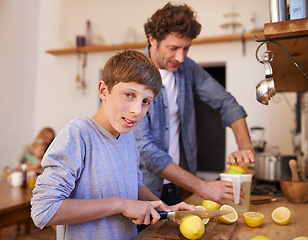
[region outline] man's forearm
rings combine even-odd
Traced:
[[[202,182],[202,180],[197,177],[189,172],[183,169],[177,165],[173,162],[169,162],[171,163],[165,168],[157,173],[159,176],[167,180],[180,187],[197,194],[199,193],[199,187]]]
[[[240,150],[246,149],[250,149],[254,152],[254,148],[252,143],[250,139],[249,133],[245,118],[241,118],[239,119],[238,119],[234,122],[231,125],[231,129],[233,130],[236,140],[237,143]]]

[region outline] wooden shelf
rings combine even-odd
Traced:
[[[301,92],[308,91],[308,80],[298,68],[294,64],[280,47],[274,43],[268,42],[266,47],[270,50],[274,52],[274,59],[271,63],[273,70],[273,76],[275,83],[276,92],[291,91]],[[290,20],[273,23],[264,24],[264,34],[266,39],[274,39],[284,37],[294,37],[308,35],[308,18],[302,19]],[[295,38],[276,41],[280,43],[307,75],[308,73],[308,37],[301,38]]]
[[[48,50],[45,52],[54,55],[60,55],[71,54],[84,53],[95,52],[106,51],[110,51],[126,49],[142,49],[146,47],[147,43],[143,42],[145,43],[132,43],[113,45],[98,45],[81,47],[77,48],[63,49],[58,49]],[[217,36],[207,37],[201,37],[194,40],[193,39],[193,44],[201,44],[218,43],[236,41],[248,40],[252,40],[256,36],[259,38],[264,38],[264,34],[263,31],[258,31],[254,32],[239,34],[234,34]]]

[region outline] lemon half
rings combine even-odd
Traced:
[[[271,214],[273,220],[278,224],[283,225],[285,225],[289,223],[291,218],[291,214],[290,210],[286,207],[279,207],[274,210],[273,209],[272,216]]]
[[[220,209],[221,205],[213,201],[209,200],[204,200],[202,203],[202,205],[205,209],[210,210],[216,210]]]
[[[245,174],[245,170],[242,166],[238,165],[236,166],[232,165],[229,167],[228,174]]]
[[[230,213],[225,215],[219,216],[219,220],[224,223],[227,224],[231,224],[237,221],[238,220],[238,216],[237,212],[234,208],[229,205],[225,205],[221,206],[220,210],[228,210],[233,212]]]
[[[244,218],[244,219],[246,223],[249,227],[257,227],[261,225],[264,219],[264,215],[262,213],[254,212],[246,212],[243,214]]]
[[[202,223],[207,224],[208,223],[210,219],[209,218],[205,218],[201,220],[204,222]],[[199,205],[200,206],[196,206],[196,209],[199,210],[206,210],[204,207]]]
[[[203,222],[201,218],[195,215],[190,215],[183,218],[180,224],[180,231],[184,237],[185,237],[192,240],[201,238],[205,231],[205,227]]]

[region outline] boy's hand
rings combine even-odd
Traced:
[[[172,211],[180,211],[180,210],[184,211],[185,210],[189,210],[194,211],[192,210],[197,210],[196,208],[191,205],[188,204],[184,202],[181,202],[181,203],[171,206],[169,206]],[[174,221],[175,223],[180,224],[181,221],[179,219],[178,221]]]
[[[144,201],[129,199],[125,199],[124,208],[125,210],[121,213],[125,216],[129,218],[133,221],[133,223],[140,225],[141,224],[147,225],[156,223],[160,218],[160,216],[155,209],[156,207],[160,207],[163,211],[168,211],[169,213],[170,209],[161,201]],[[150,216],[151,214],[152,218],[151,220]]]
[[[191,205],[188,204],[184,202],[181,202],[175,205],[169,206],[169,208],[173,211],[179,211],[190,210],[192,211],[197,209]]]

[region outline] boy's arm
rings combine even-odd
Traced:
[[[108,198],[92,199],[74,199],[66,198],[62,203],[59,209],[55,215],[45,226],[58,225],[75,224],[85,222],[102,218],[117,214],[121,214],[131,219],[134,223],[139,224],[147,224],[154,223],[159,220],[160,217],[154,208],[161,204],[161,201],[140,201],[127,198],[113,197]],[[150,213],[153,218],[151,223],[150,217]]]

